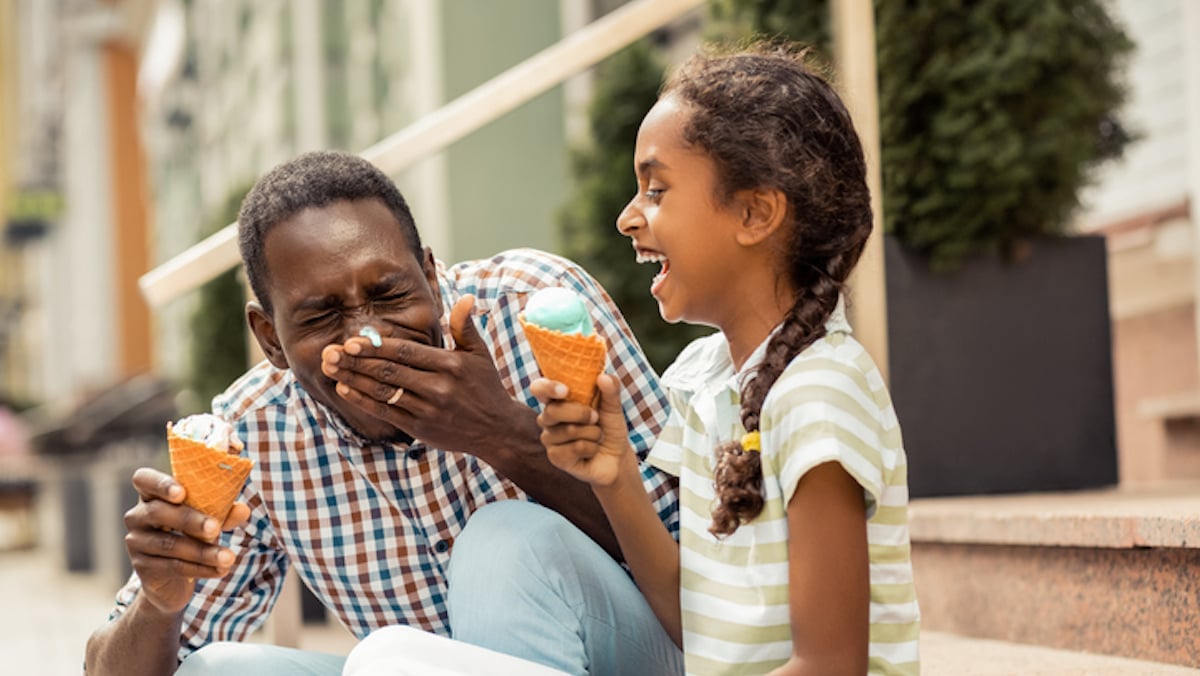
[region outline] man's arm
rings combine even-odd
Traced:
[[[123,614],[94,632],[87,642],[86,655],[86,670],[89,676],[119,674],[157,676],[174,673],[178,664],[178,654],[183,612],[164,613],[155,608],[140,594]]]
[[[141,467],[135,473],[132,481],[140,496],[139,502],[124,515],[127,532],[125,542],[133,568],[142,585],[133,602],[120,616],[96,631],[88,640],[85,659],[88,674],[151,675],[171,674],[176,670],[183,614],[194,593],[196,579],[222,577],[228,573],[235,559],[232,551],[213,544],[222,529],[234,528],[247,520],[250,511],[244,503],[235,504],[224,524],[182,504],[186,492],[172,477],[156,470]]]
[[[344,345],[331,345],[323,352],[325,374],[339,381],[337,394],[430,446],[444,450],[468,453],[479,457],[542,504],[562,514],[619,560],[619,549],[607,521],[590,488],[554,467],[547,459],[536,420],[537,412],[512,398],[502,382],[487,347],[470,317],[474,299],[466,295],[453,307],[450,322],[456,345],[454,350],[434,348],[409,341],[386,338],[378,349],[364,339],[352,339]],[[398,400],[387,404],[399,387],[405,390]]]

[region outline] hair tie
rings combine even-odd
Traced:
[[[744,434],[741,440],[741,445],[744,452],[761,452],[761,436],[758,430]]]

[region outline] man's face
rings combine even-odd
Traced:
[[[442,346],[440,318],[442,307],[432,255],[427,249],[419,261],[394,216],[380,200],[339,201],[324,207],[307,209],[271,229],[263,240],[273,312],[266,326],[254,328],[267,355],[277,367],[291,369],[299,382],[314,398],[333,409],[362,436],[375,440],[404,438],[396,428],[356,408],[336,394],[334,381],[321,372],[321,352],[326,346],[355,337],[364,326],[372,326],[382,335],[408,339],[432,346]],[[276,350],[269,347],[270,340],[273,327]]]

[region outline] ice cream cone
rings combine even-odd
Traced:
[[[185,504],[217,519],[223,521],[241,490],[253,464],[251,460],[175,434],[168,423],[168,438],[172,474],[186,490]]]
[[[521,316],[520,321],[543,376],[562,383],[568,387],[568,399],[590,405],[594,396],[596,379],[603,369],[606,361],[606,346],[603,340],[595,335],[585,336],[546,329],[528,322]]]

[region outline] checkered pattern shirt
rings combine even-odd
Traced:
[[[253,510],[248,525],[222,535],[222,543],[238,555],[232,572],[222,579],[202,580],[184,616],[179,658],[215,640],[241,640],[263,623],[275,601],[289,566],[340,621],[359,638],[384,625],[407,624],[448,636],[445,573],[454,541],[472,512],[490,501],[527,498],[523,491],[477,457],[422,446],[372,443],[358,436],[331,410],[314,400],[291,375],[264,362],[253,368],[214,401],[214,412],[232,422],[255,464],[241,497]],[[525,249],[505,252],[490,259],[439,267],[444,325],[454,302],[464,294],[476,295],[475,319],[506,387],[519,401],[537,407],[528,387],[538,368],[515,318],[529,293],[546,286],[563,286],[578,291],[586,301],[597,330],[609,343],[609,367],[622,383],[632,445],[643,458],[666,419],[666,399],[624,319],[603,289],[576,265],[546,253]],[[677,498],[673,478],[643,463],[643,478],[663,522],[677,535]],[[132,602],[140,587],[136,573],[118,595],[114,619]]]

